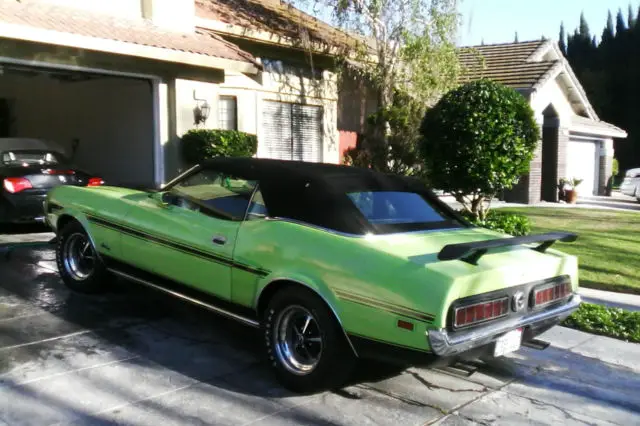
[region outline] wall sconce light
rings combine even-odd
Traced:
[[[211,108],[207,101],[204,99],[200,99],[196,98],[196,93],[194,90],[194,98],[196,101],[196,105],[194,109],[194,120],[196,125],[203,123],[205,123],[208,118],[210,114]]]

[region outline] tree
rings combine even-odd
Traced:
[[[518,33],[516,30],[514,38],[514,43],[518,43],[519,41],[518,37]]]
[[[426,112],[421,128],[420,150],[425,162],[427,177],[432,186],[452,194],[465,210],[483,221],[488,211],[485,201],[489,202],[498,193],[515,185],[521,176],[527,172],[540,136],[540,129],[534,118],[534,112],[525,98],[515,90],[495,82],[484,79],[463,85],[449,92],[431,109]]]
[[[625,21],[623,15],[622,11],[623,10],[619,9],[618,10],[616,18],[616,35],[620,35],[624,33],[626,29]]]
[[[591,38],[589,27],[584,15],[583,11],[580,16],[579,34],[584,38],[589,39]]]
[[[631,29],[635,26],[636,22],[635,23],[636,16],[633,10],[633,8],[631,4],[629,4],[628,7],[627,26],[627,28]]]
[[[409,93],[426,105],[432,104],[445,92],[456,84],[459,66],[455,41],[458,25],[457,0],[297,0],[302,3],[315,2],[323,5],[332,11],[337,25],[363,41],[344,55],[359,64],[358,69],[371,83],[376,92],[379,111],[387,111],[394,103],[394,98],[397,92]],[[389,152],[388,122],[383,118],[375,122],[375,130],[362,147],[372,153]],[[375,169],[386,171],[390,168],[387,161],[378,161],[370,165]]]
[[[565,30],[563,22],[561,22],[561,24],[559,34],[559,47],[564,56],[566,57],[567,53],[566,37]]]
[[[374,133],[380,121],[388,123],[387,144],[379,149],[386,149],[382,152],[373,152],[361,149],[357,146],[348,150],[345,154],[347,164],[362,167],[369,167],[381,158],[386,162],[388,169],[391,173],[424,178],[424,165],[421,159],[418,147],[420,125],[425,112],[424,104],[407,93],[396,91],[393,104],[384,110],[379,109],[368,117],[366,129],[358,143],[359,145],[366,144],[368,138],[375,137]]]
[[[607,43],[611,42],[614,38],[614,27],[612,14],[610,10],[608,12],[607,23],[605,28],[603,31],[602,36],[601,38],[603,43]]]

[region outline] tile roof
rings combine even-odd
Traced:
[[[491,79],[516,89],[525,89],[530,88],[543,79],[547,73],[551,72],[554,68],[562,65],[560,61],[530,61],[531,56],[548,43],[548,41],[529,41],[531,42],[512,43],[464,47],[459,50],[458,54],[463,70],[461,77],[461,81],[475,80],[483,77]]]
[[[255,58],[250,54],[219,37],[205,32],[181,33],[166,30],[154,25],[150,20],[125,18],[99,14],[88,11],[57,6],[45,3],[20,3],[15,0],[0,0],[0,23],[10,24],[79,35],[177,51],[212,57],[244,62],[255,63]]]
[[[303,36],[308,36],[311,41],[319,42],[333,47],[352,45],[356,40],[360,40],[357,36],[347,33],[324,22],[294,7],[282,0],[196,0],[196,17],[204,19],[213,20],[255,30],[268,32],[293,39],[298,40]]]

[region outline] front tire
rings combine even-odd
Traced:
[[[308,290],[297,287],[289,287],[275,294],[268,304],[262,323],[268,359],[280,383],[289,390],[302,393],[321,391],[340,387],[348,380],[355,364],[355,357],[338,322],[331,311],[320,298]]]
[[[56,260],[60,276],[67,287],[77,292],[91,294],[101,293],[105,290],[109,274],[99,257],[86,231],[79,222],[72,221],[59,231],[56,251]]]

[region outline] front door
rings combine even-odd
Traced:
[[[199,170],[165,191],[139,201],[137,209],[133,208],[126,222],[142,234],[136,237],[123,238],[123,255],[138,259],[145,258],[139,264],[154,273],[227,300],[231,300],[231,273],[233,252],[239,227],[244,217],[255,183],[251,181],[236,178],[213,170]]]

